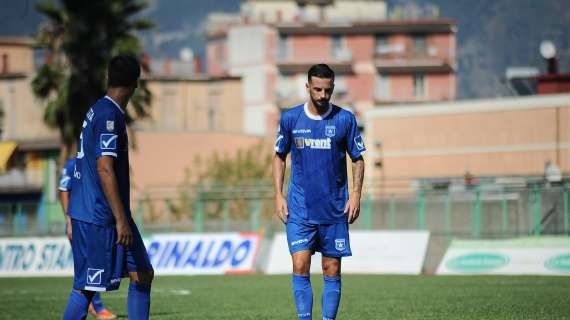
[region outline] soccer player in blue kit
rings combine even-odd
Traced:
[[[62,169],[59,184],[59,194],[66,225],[66,235],[71,243],[72,237],[71,219],[67,213],[70,196],[72,191],[71,182],[73,170],[75,166],[76,157],[73,157],[65,163]],[[104,307],[104,306],[99,293],[97,291],[94,295],[88,309],[90,313],[98,319],[111,320],[118,318],[114,314]]]
[[[151,284],[154,272],[140,234],[131,216],[130,207],[130,187],[128,149],[128,142],[125,117],[125,109],[138,84],[140,73],[140,64],[135,57],[128,55],[117,55],[110,60],[107,70],[108,81],[107,94],[96,102],[87,112],[80,138],[76,162],[73,171],[72,187],[73,191],[68,210],[73,230],[72,245],[74,264],[74,284],[63,316],[63,320],[74,319],[85,319],[88,306],[95,292],[117,290],[123,277],[128,275],[131,281],[128,290],[128,318],[136,320],[149,318]]]
[[[294,107],[282,115],[276,141],[273,168],[276,214],[286,225],[287,240],[293,264],[292,285],[293,295],[299,319],[312,319],[313,296],[309,274],[312,254],[316,251],[321,252],[324,283],[322,299],[323,320],[331,320],[336,318],[341,296],[341,257],[351,256],[348,225],[358,219],[364,171],[364,162],[363,155],[366,151],[354,114],[329,102],[334,89],[334,71],[324,63],[310,67],[306,87],[310,97],[307,103]],[[282,191],[287,155],[291,151],[291,175],[286,201]],[[349,198],[348,193],[346,162],[347,152],[352,161],[353,186]]]

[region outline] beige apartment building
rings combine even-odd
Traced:
[[[372,109],[365,113],[367,152],[367,182],[377,190],[379,185],[383,185],[388,193],[413,189],[413,182],[422,179],[462,177],[468,173],[475,177],[520,177],[524,176],[541,177],[545,176],[545,165],[550,162],[558,167],[563,175],[570,175],[570,95],[566,94],[516,97],[396,106]]]

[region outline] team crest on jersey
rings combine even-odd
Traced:
[[[336,132],[336,127],[334,126],[326,126],[325,129],[325,135],[328,137],[334,137]]]
[[[102,281],[102,274],[104,273],[104,269],[98,269],[88,268],[87,273],[87,282],[85,282],[89,285],[100,285]]]
[[[295,139],[295,144],[298,149],[303,149],[305,145],[305,139],[301,137],[302,138],[295,138],[294,141]]]
[[[346,248],[346,244],[345,239],[335,239],[335,247],[337,251],[344,251]]]
[[[106,124],[106,129],[111,132],[114,131],[114,121],[107,121]]]

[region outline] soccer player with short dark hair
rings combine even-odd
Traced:
[[[322,300],[323,320],[336,319],[341,296],[341,257],[351,256],[348,225],[358,219],[364,170],[364,162],[363,155],[366,150],[358,128],[355,116],[350,112],[330,103],[334,87],[334,71],[323,63],[311,67],[308,73],[307,91],[310,97],[309,101],[291,109],[282,115],[276,141],[273,168],[276,214],[286,224],[287,240],[293,264],[292,289],[299,319],[312,319],[313,295],[310,280],[311,255],[316,251],[321,252],[324,281]],[[283,183],[287,155],[291,152],[291,175],[286,201],[283,195]],[[349,198],[348,191],[346,160],[347,152],[352,161],[353,186]]]
[[[96,102],[89,110],[83,123],[72,181],[73,191],[68,210],[73,230],[72,245],[75,273],[73,286],[64,315],[64,319],[85,319],[88,305],[95,292],[117,290],[123,277],[128,275],[131,280],[128,291],[128,319],[149,319],[150,291],[154,272],[138,229],[132,218],[130,208],[130,188],[127,132],[126,127],[125,109],[137,86],[140,75],[140,64],[135,57],[128,55],[119,55],[112,58],[107,68],[108,82],[107,94]]]
[[[59,184],[59,188],[60,201],[64,215],[66,226],[66,235],[71,243],[72,237],[72,232],[71,219],[67,213],[68,209],[69,200],[71,196],[72,188],[71,182],[74,165],[77,158],[73,157],[65,163],[62,169]],[[104,306],[99,293],[97,291],[94,295],[88,309],[91,314],[98,319],[109,320],[118,318]]]

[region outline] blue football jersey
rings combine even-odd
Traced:
[[[130,217],[130,189],[128,145],[125,116],[124,112],[118,104],[109,97],[105,96],[97,101],[89,110],[83,123],[72,181],[73,195],[70,200],[69,215],[74,219],[100,225],[107,225],[116,224],[112,211],[103,191],[97,169],[97,159],[102,156],[114,157],[114,169],[117,180],[120,198],[126,215]]]
[[[293,108],[282,115],[275,145],[275,151],[280,154],[286,154],[291,152],[291,176],[289,184],[287,198],[289,213],[288,220],[322,224],[346,222],[347,218],[344,210],[348,197],[346,154],[355,159],[363,155],[366,149],[358,128],[355,116],[350,112],[334,105],[330,104],[327,112],[321,116],[315,116],[309,112],[308,105],[304,104]]]
[[[61,174],[59,182],[59,190],[62,191],[67,192],[71,192],[71,183],[72,181],[73,169],[75,165],[75,158],[71,158],[71,159],[67,161],[61,171]]]

